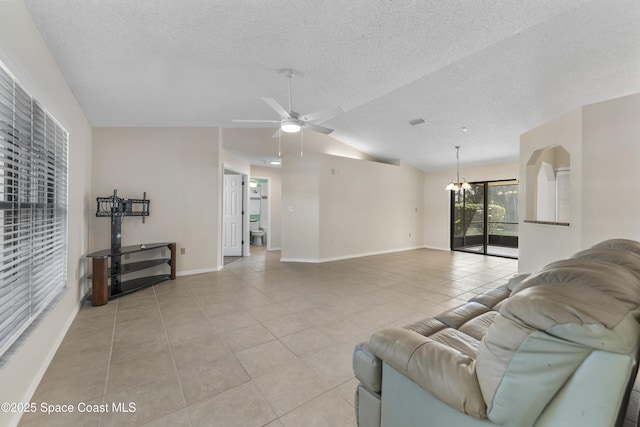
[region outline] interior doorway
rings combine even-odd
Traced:
[[[249,182],[249,217],[250,241],[252,249],[263,249],[270,250],[271,246],[271,235],[270,231],[271,219],[271,180],[267,178],[252,176]]]
[[[488,181],[471,183],[471,190],[451,191],[451,211],[450,238],[452,250],[513,258],[518,258],[518,180],[507,180],[505,181]]]
[[[243,206],[244,192],[243,188],[244,178],[242,174],[229,170],[225,169],[223,179],[223,202],[222,206],[223,216],[223,228],[222,232],[223,252],[223,257],[238,257],[243,255],[244,235],[244,213]]]

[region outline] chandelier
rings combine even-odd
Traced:
[[[464,178],[460,182],[459,163],[459,151],[462,146],[455,146],[456,150],[456,160],[457,164],[456,168],[457,174],[457,178],[455,182],[453,180],[446,186],[446,190],[449,191],[470,190],[471,186]]]

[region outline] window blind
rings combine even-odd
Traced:
[[[48,305],[65,285],[66,278],[68,133],[43,107],[24,90],[4,65],[0,63],[0,308],[0,357],[4,353]]]

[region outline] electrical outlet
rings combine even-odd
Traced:
[[[186,248],[182,247],[184,248],[180,248],[180,254],[183,255],[186,253]]]

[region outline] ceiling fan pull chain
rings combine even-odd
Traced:
[[[289,114],[291,114],[292,110],[292,99],[291,82],[293,75],[294,74],[291,74],[288,79],[288,86],[289,104]]]
[[[300,155],[302,158],[303,154],[303,136],[304,132],[301,128],[300,135]]]
[[[281,139],[282,131],[280,130],[278,130],[278,157],[281,158]]]

